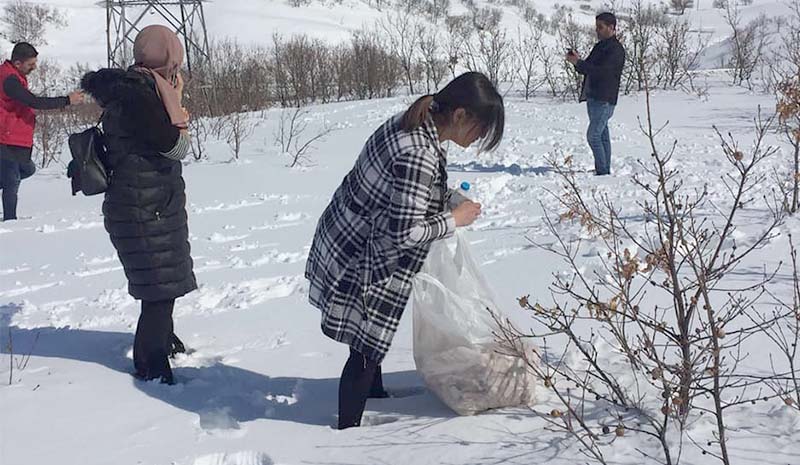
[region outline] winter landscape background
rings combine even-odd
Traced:
[[[289,85],[258,109],[241,103],[238,110],[198,117],[209,125],[202,155],[185,162],[191,242],[200,289],[175,304],[176,332],[193,351],[174,360],[176,386],[137,382],[131,376],[131,345],[140,307],[127,293],[125,277],[102,225],[101,197],[71,196],[64,168],[69,159],[62,136],[53,136],[52,158],[20,187],[20,221],[0,224],[0,458],[1,464],[178,464],[182,465],[351,464],[570,464],[595,462],[571,434],[558,427],[553,411],[565,409],[547,385],[537,386],[538,405],[459,418],[426,389],[413,364],[411,311],[407,313],[383,367],[386,384],[399,397],[368,402],[364,428],[335,431],[337,385],[347,349],[320,334],[318,312],[308,304],[303,269],[317,219],[373,129],[414,100],[407,81],[402,77],[365,100],[354,87],[346,97],[305,95]],[[640,125],[646,120],[646,95],[635,81],[622,96],[610,126],[614,151],[611,177],[595,178],[585,135],[587,109],[572,96],[568,76],[558,69],[551,87],[540,70],[526,99],[520,56],[510,52],[533,23],[542,36],[530,35],[555,55],[554,70],[561,66],[563,31],[544,25],[552,19],[591,27],[596,13],[608,7],[597,0],[564,3],[537,0],[526,2],[450,2],[441,16],[420,13],[425,2],[413,4],[412,17],[425,27],[442,33],[438,53],[442,85],[450,77],[446,15],[471,15],[485,7],[503,12],[493,30],[507,32],[509,58],[498,69],[506,101],[506,137],[497,152],[480,154],[451,146],[448,157],[451,186],[470,181],[470,195],[484,205],[482,218],[464,231],[495,293],[503,314],[525,329],[544,332],[519,305],[519,297],[551,306],[551,283],[572,269],[546,248],[558,242],[546,219],[564,214],[564,181],[551,162],[567,160],[584,192],[606,195],[637,233],[648,227],[639,203],[645,196],[633,176],[649,176],[638,162],[650,163],[653,150]],[[789,2],[758,0],[736,5],[742,28],[757,20],[763,37],[751,77],[737,80],[731,59],[737,49],[720,4],[695,0],[681,16],[667,6],[669,19],[687,21],[689,45],[704,47],[686,63],[689,76],[651,91],[652,118],[656,127],[669,123],[656,139],[660,151],[676,150],[668,166],[678,170],[686,192],[706,192],[710,201],[700,213],[714,223],[731,205],[725,175],[736,174],[713,127],[739,140],[744,158],[750,157],[756,118],[774,115],[777,100],[768,75],[795,18]],[[284,44],[299,33],[333,46],[350,43],[353,34],[398,17],[402,5],[358,1],[290,3],[276,0],[217,0],[204,4],[210,39],[236,39],[244,57],[235,63],[258,63],[258,47],[265,64],[278,32]],[[756,386],[743,395],[769,400],[731,408],[726,417],[731,464],[795,465],[800,462],[800,411],[786,397]],[[57,9],[62,25],[48,25],[40,58],[51,63],[52,83],[37,83],[50,94],[71,87],[78,62],[89,68],[105,65],[105,10],[92,0],[61,0],[34,4]],[[733,289],[756,286],[774,270],[768,293],[752,307],[768,312],[793,299],[796,282],[790,263],[790,234],[798,228],[798,217],[787,215],[724,282]],[[793,171],[792,148],[775,125],[763,143],[777,148],[756,170],[765,177],[746,194],[725,251],[755,243],[772,217],[765,201]],[[635,432],[636,418],[625,417],[625,434],[614,434],[620,422],[603,403],[588,402],[586,406],[607,464],[665,463],[662,445],[651,436]],[[716,421],[699,411],[686,422],[684,434],[668,433],[673,463],[714,464]],[[583,248],[576,258],[580,272],[597,280],[607,273],[607,242],[565,216],[555,229],[565,240],[581,240]],[[785,371],[778,350],[764,333],[742,341],[743,369],[756,376]],[[641,382],[615,363],[620,349],[593,334],[591,321],[582,325],[583,334],[629,389]],[[275,142],[302,103],[300,145],[320,134],[309,150],[298,154],[294,145]],[[416,71],[415,95],[430,87],[430,72]],[[586,363],[570,349],[563,361],[576,367]],[[614,10],[628,13],[633,4],[617,1]],[[456,72],[469,68],[466,58],[451,64]],[[0,50],[7,57],[11,45],[0,38]],[[670,306],[663,294],[649,303]]]

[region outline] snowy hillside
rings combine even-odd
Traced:
[[[293,7],[285,0],[211,0],[204,7],[209,35],[211,39],[234,38],[244,44],[268,45],[272,43],[272,34],[277,33],[284,35],[303,34],[335,43],[348,39],[353,31],[372,24],[393,11],[390,7],[377,8],[375,3],[355,0],[323,1],[314,0],[303,6]],[[69,65],[76,62],[103,65],[106,59],[105,9],[94,0],[53,0],[41,3],[57,7],[65,14],[67,28],[51,28],[47,35],[48,45],[41,48],[44,56]],[[722,43],[730,34],[721,9],[713,8],[712,1],[694,1],[695,6],[686,11],[685,16],[697,31],[707,39],[710,47]],[[528,2],[537,12],[549,17],[560,7],[572,8],[574,19],[585,24],[593,24],[595,14],[608,8],[613,3],[619,8],[627,6],[631,2],[609,2],[602,0],[585,0],[578,4],[555,0],[536,0]],[[762,13],[770,17],[779,17],[789,12],[785,2],[778,0],[754,0],[752,4],[740,6],[743,24],[755,19]],[[521,10],[513,5],[521,5],[525,2],[479,1],[474,2],[478,6],[497,8],[503,11],[503,26],[513,35],[522,21]],[[464,14],[468,9],[459,1],[450,1],[450,15]],[[711,53],[703,68],[710,68],[719,66],[718,54]],[[156,15],[149,15],[143,20],[144,25],[159,21]],[[0,51],[7,52],[9,45],[0,40]],[[660,5],[664,2],[645,0],[645,4],[651,3]],[[0,6],[9,1],[2,0]]]
[[[241,162],[232,162],[224,143],[212,143],[210,161],[186,165],[191,239],[201,289],[177,301],[175,330],[195,352],[176,361],[177,386],[142,383],[131,379],[131,345],[139,306],[127,295],[125,279],[102,225],[99,197],[69,197],[69,186],[60,167],[44,171],[22,185],[20,213],[30,218],[0,226],[0,332],[13,335],[13,385],[0,387],[0,464],[285,464],[583,464],[583,456],[565,436],[547,430],[545,421],[525,409],[508,409],[470,417],[458,417],[427,391],[415,371],[411,350],[411,313],[407,314],[384,365],[386,384],[404,397],[369,401],[364,428],[334,431],[337,381],[347,348],[325,338],[319,331],[319,313],[307,304],[303,267],[316,220],[369,133],[385,118],[405,107],[403,98],[314,107],[309,117],[314,128],[327,121],[339,128],[311,155],[316,166],[290,170],[271,142],[279,113],[271,112],[244,148]],[[563,264],[525,239],[550,240],[543,223],[543,211],[560,212],[557,201],[546,191],[559,189],[557,178],[545,165],[549,153],[573,154],[580,170],[592,166],[584,143],[585,107],[546,100],[508,102],[508,136],[498,153],[479,157],[452,148],[449,158],[450,182],[471,181],[475,197],[485,205],[484,215],[466,234],[508,317],[525,323],[515,298],[528,294],[547,301],[547,287]],[[690,186],[708,181],[712,197],[722,196],[725,190],[717,176],[723,166],[711,124],[749,140],[758,105],[770,106],[770,101],[736,89],[716,89],[707,103],[679,93],[659,94],[654,103],[656,119],[672,121],[664,140],[680,135],[675,163],[685,174]],[[795,464],[800,450],[800,416],[777,400],[731,416],[731,447],[737,464]],[[624,98],[612,122],[616,176],[600,179],[581,173],[580,183],[605,191],[623,208],[632,208],[637,198],[630,180],[637,161],[650,153],[636,123],[644,108],[641,97]],[[657,445],[643,436],[629,435],[609,446],[610,464],[649,464],[636,449],[656,455]],[[773,265],[787,255],[786,233],[798,227],[795,219],[742,269]],[[708,422],[696,421],[688,431],[698,441],[710,440]],[[683,464],[702,465],[712,463],[687,444]],[[0,377],[5,385],[9,376],[9,351],[4,342]],[[542,388],[537,411],[548,412],[556,405]],[[591,250],[580,259],[588,268],[599,265]],[[755,227],[766,212],[748,211]],[[775,157],[768,166],[781,166],[785,159]],[[752,232],[746,228],[739,233],[744,241]]]

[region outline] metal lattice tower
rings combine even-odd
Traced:
[[[210,60],[210,51],[203,7],[204,0],[104,0],[99,3],[106,8],[107,26],[107,55],[109,67],[125,68],[133,63],[132,52],[134,39],[142,28],[154,22],[148,19],[148,14],[158,16],[159,22],[173,29],[184,44],[188,68],[191,73],[193,61]]]

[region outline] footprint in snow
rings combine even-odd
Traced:
[[[191,465],[274,465],[273,460],[265,453],[253,451],[241,451],[232,453],[218,453],[197,457]]]

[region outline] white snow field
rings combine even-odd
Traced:
[[[272,142],[281,110],[250,115],[260,123],[236,162],[223,141],[209,141],[209,160],[185,163],[191,243],[200,289],[176,301],[175,331],[193,351],[174,360],[175,387],[132,379],[131,350],[139,306],[127,293],[124,274],[102,225],[101,197],[72,196],[63,165],[47,168],[21,184],[18,222],[0,223],[0,465],[271,465],[398,465],[581,464],[589,461],[566,435],[550,430],[546,421],[528,408],[512,408],[459,418],[426,389],[414,366],[409,309],[383,366],[386,386],[399,397],[369,401],[362,428],[335,431],[338,381],[348,348],[324,337],[319,329],[319,312],[309,305],[303,272],[316,221],[370,133],[388,117],[406,108],[411,97],[310,106],[309,132],[324,125],[337,127],[311,154],[312,163],[293,169]],[[547,303],[552,275],[566,269],[560,259],[530,244],[553,240],[543,222],[544,213],[563,213],[552,193],[562,184],[545,162],[550,155],[573,156],[583,185],[606,192],[623,211],[634,211],[641,194],[630,179],[651,152],[636,119],[645,115],[644,95],[622,96],[611,123],[613,176],[595,179],[585,138],[586,106],[541,97],[527,101],[508,96],[506,138],[496,153],[480,154],[451,147],[448,160],[451,187],[470,181],[470,195],[484,205],[483,217],[464,231],[506,315],[524,327],[529,320],[515,300],[524,294]],[[748,148],[759,106],[771,112],[775,105],[773,98],[727,85],[724,77],[712,71],[707,99],[679,92],[658,92],[653,96],[654,120],[671,122],[659,140],[664,148],[679,140],[673,164],[681,169],[687,187],[708,185],[710,199],[724,203],[727,194],[720,177],[728,170],[711,125],[732,133]],[[207,3],[206,14],[213,37],[234,36],[246,43],[270,43],[271,32],[305,32],[337,42],[383,14],[357,1],[293,8],[279,1],[218,0]],[[737,465],[800,465],[800,415],[777,400],[729,412],[729,448]],[[105,61],[104,12],[91,0],[61,0],[44,2],[65,9],[70,26],[50,33],[42,54],[69,64],[77,61],[101,64]],[[788,233],[798,230],[800,219],[788,219],[764,248],[757,250],[736,272],[740,284],[758,282],[762,271],[788,258]],[[659,444],[646,436],[628,433],[603,450],[609,463],[626,465],[658,463]],[[718,13],[707,1],[688,14],[723,47],[726,36]],[[746,244],[769,215],[765,210],[745,208],[737,239]],[[690,422],[687,433],[700,444],[712,440],[713,423],[706,417]],[[681,464],[711,465],[717,461],[686,442]],[[588,269],[598,268],[604,251],[598,241],[590,242],[580,261]],[[783,14],[782,2],[756,0],[746,14]],[[780,297],[790,297],[789,270],[783,267],[771,290]],[[763,170],[789,169],[788,153],[784,150],[765,162]],[[548,412],[559,404],[540,386],[535,411]],[[768,347],[767,340],[754,340],[747,347],[757,355]],[[537,2],[537,9],[548,14],[554,1]],[[768,365],[753,368],[768,374]],[[614,348],[600,347],[609,357]]]
[[[303,267],[316,219],[370,132],[386,118],[406,107],[407,98],[313,106],[309,116],[312,126],[326,122],[340,127],[312,155],[315,166],[291,170],[271,142],[279,111],[270,112],[246,147],[241,161],[233,163],[224,144],[211,144],[211,161],[186,165],[191,237],[200,289],[177,302],[176,331],[195,352],[175,360],[176,387],[136,381],[131,377],[131,345],[139,307],[127,294],[124,276],[101,224],[100,197],[69,196],[69,184],[61,169],[48,169],[22,184],[20,213],[30,218],[1,225],[0,320],[3,342],[11,331],[15,365],[11,385],[0,388],[0,464],[403,464],[581,464],[585,457],[560,433],[548,432],[544,421],[525,408],[510,409],[459,418],[426,390],[413,367],[410,311],[385,362],[386,384],[404,397],[369,401],[363,428],[335,431],[337,382],[348,348],[325,338],[318,329],[319,313],[307,304]],[[484,216],[465,232],[507,315],[526,322],[514,298],[527,294],[547,300],[546,288],[563,263],[531,245],[525,236],[547,241],[541,204],[553,213],[560,209],[546,190],[558,190],[557,177],[548,170],[545,157],[557,150],[574,155],[580,168],[590,169],[591,158],[583,141],[585,110],[582,105],[541,99],[528,102],[509,98],[506,141],[496,153],[478,155],[453,148],[449,156],[451,184],[471,181],[473,195],[486,206]],[[681,93],[659,93],[654,97],[655,119],[671,121],[664,140],[681,135],[675,160],[692,186],[708,182],[712,198],[724,195],[719,177],[724,167],[711,124],[751,141],[750,119],[771,100],[742,90],[720,87],[705,102]],[[738,464],[798,464],[800,417],[778,401],[732,415],[731,448]],[[623,97],[612,122],[615,175],[600,180],[588,173],[579,175],[586,186],[606,190],[623,208],[632,207],[638,196],[630,180],[635,161],[650,154],[635,119],[645,111],[642,96]],[[636,450],[657,451],[656,444],[632,434],[617,441],[610,449],[612,464],[648,463]],[[787,233],[799,224],[793,219],[780,228],[782,233],[742,268],[748,270],[775,264],[787,255]],[[683,463],[712,463],[687,445]],[[691,433],[705,441],[710,425],[701,420],[691,425]],[[4,342],[0,378],[7,385],[10,358]],[[745,210],[754,227],[767,212]],[[541,412],[555,405],[540,388]],[[598,260],[589,250],[583,258],[589,267]],[[770,167],[786,162],[776,155]],[[758,280],[759,272],[741,278]],[[744,242],[750,230],[739,231]]]

